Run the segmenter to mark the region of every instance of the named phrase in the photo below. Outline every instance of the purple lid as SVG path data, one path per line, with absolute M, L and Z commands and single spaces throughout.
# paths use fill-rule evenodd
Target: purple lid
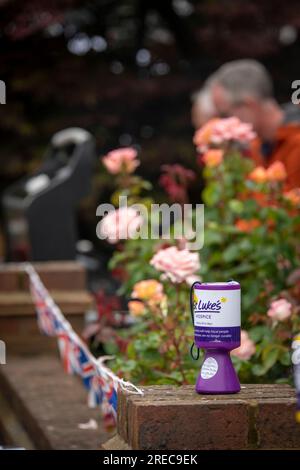
M 218 282 L 204 283 L 198 282 L 193 285 L 194 290 L 195 289 L 204 290 L 237 290 L 241 289 L 240 285 L 238 282 L 231 280 L 232 281 L 224 282 Z

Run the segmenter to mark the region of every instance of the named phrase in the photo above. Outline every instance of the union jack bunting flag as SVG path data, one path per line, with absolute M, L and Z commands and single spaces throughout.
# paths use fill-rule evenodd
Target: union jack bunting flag
M 80 375 L 80 365 L 77 358 L 78 358 L 79 345 L 71 338 L 70 339 L 70 366 L 72 370 L 72 374 L 73 373 L 77 375 Z
M 91 381 L 91 387 L 89 391 L 89 393 L 88 402 L 89 406 L 93 408 L 97 406 L 102 405 L 104 397 L 104 391 L 103 391 L 105 383 L 102 377 L 98 375 L 94 375 Z
M 101 374 L 102 375 L 95 375 L 92 380 L 91 388 L 89 394 L 89 406 L 92 407 L 100 406 L 102 413 L 104 421 L 104 425 L 107 430 L 115 426 L 116 422 L 117 398 L 117 393 L 113 383 L 109 377 L 105 377 Z
M 70 334 L 65 327 L 61 321 L 57 321 L 56 333 L 60 355 L 65 372 L 69 374 L 73 374 L 74 370 L 72 366 L 72 344 Z
M 84 385 L 87 390 L 91 390 L 91 384 L 92 380 L 96 373 L 96 369 L 89 355 L 81 345 L 75 345 L 73 350 L 74 360 L 74 367 L 78 374 L 81 378 Z
M 34 301 L 37 314 L 37 319 L 39 328 L 41 332 L 48 336 L 56 336 L 56 330 L 55 317 L 53 314 L 52 310 L 47 303 L 47 301 L 40 289 L 33 283 L 31 283 L 31 291 Z
M 117 416 L 116 412 L 112 407 L 107 400 L 104 400 L 101 406 L 103 417 L 105 429 L 109 431 L 110 430 L 114 428 L 116 424 L 116 420 Z
M 117 411 L 117 389 L 113 386 L 111 390 L 108 395 L 108 401 L 109 403 L 112 407 L 115 412 Z
M 104 423 L 105 427 L 107 430 L 115 426 L 117 418 L 117 390 L 114 384 L 111 381 L 109 388 L 109 389 L 106 394 L 105 399 L 102 404 L 101 409 L 102 407 L 102 413 L 104 417 Z

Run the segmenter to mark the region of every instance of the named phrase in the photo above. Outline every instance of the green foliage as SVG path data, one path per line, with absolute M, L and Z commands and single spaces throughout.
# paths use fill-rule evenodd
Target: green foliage
M 205 242 L 200 254 L 201 267 L 200 274 L 205 281 L 222 281 L 233 278 L 242 284 L 242 326 L 247 332 L 249 340 L 255 348 L 248 357 L 233 356 L 234 363 L 242 382 L 289 382 L 291 364 L 289 349 L 293 334 L 300 329 L 299 300 L 295 294 L 295 285 L 289 281 L 290 275 L 300 266 L 298 234 L 300 223 L 299 211 L 285 196 L 282 182 L 272 181 L 257 183 L 247 178 L 254 165 L 238 151 L 228 148 L 222 163 L 215 167 L 205 167 L 204 174 L 206 184 L 202 196 L 205 206 Z M 134 325 L 121 333 L 127 344 L 126 351 L 118 354 L 112 366 L 126 378 L 142 384 L 153 383 L 194 383 L 198 366 L 190 359 L 189 351 L 193 335 L 189 311 L 189 290 L 186 284 L 175 285 L 165 280 L 164 285 L 166 305 L 151 306 L 144 301 L 144 312 L 138 316 Z M 138 281 L 149 279 L 159 280 L 160 274 L 148 263 L 153 255 L 166 240 L 126 240 L 121 251 L 116 251 L 111 260 L 110 267 L 122 266 L 126 268 L 127 278 L 119 292 L 130 297 L 134 286 Z M 280 298 L 286 298 L 291 303 L 291 315 L 283 321 L 274 321 L 267 314 L 271 302 Z M 134 203 L 142 201 L 141 193 L 148 188 L 140 179 L 135 179 L 132 187 L 127 187 L 125 191 Z M 176 240 L 171 237 L 168 244 L 175 244 Z M 124 194 L 124 186 L 120 191 Z
M 140 384 L 176 384 L 189 383 L 194 380 L 198 366 L 192 359 L 189 352 L 193 339 L 193 332 L 187 300 L 189 296 L 188 288 L 183 285 L 174 287 L 165 285 L 165 289 L 168 293 L 168 299 L 167 312 L 159 306 L 155 308 L 145 305 L 145 311 L 135 322 L 131 329 L 122 331 L 122 336 L 128 343 L 125 356 L 119 355 L 111 366 L 124 377 Z
M 289 281 L 289 276 L 299 265 L 299 243 L 296 236 L 300 225 L 299 212 L 284 196 L 283 186 L 281 182 L 271 181 L 261 184 L 248 179 L 249 172 L 253 169 L 252 163 L 241 154 L 228 152 L 225 157 L 223 163 L 217 167 L 205 169 L 206 185 L 203 196 L 206 205 L 205 212 L 206 223 L 204 248 L 201 252 L 201 271 L 206 281 L 226 280 L 232 277 L 241 283 L 242 291 L 242 323 L 256 347 L 256 352 L 249 360 L 233 358 L 242 381 L 266 382 L 289 381 L 291 361 L 289 350 L 293 334 L 300 329 L 299 310 L 299 299 L 293 297 L 293 287 Z M 281 322 L 273 321 L 266 315 L 272 301 L 283 297 L 290 301 L 293 307 L 291 318 Z

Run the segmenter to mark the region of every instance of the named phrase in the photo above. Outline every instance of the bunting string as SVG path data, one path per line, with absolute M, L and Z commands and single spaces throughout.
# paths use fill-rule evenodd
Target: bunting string
M 42 282 L 34 267 L 30 263 L 26 263 L 24 267 L 29 277 L 31 295 L 36 308 L 38 325 L 41 332 L 46 335 L 57 338 L 58 348 L 65 372 L 69 374 L 75 374 L 79 376 L 88 392 L 88 405 L 91 407 L 100 407 L 103 414 L 105 427 L 110 427 L 115 424 L 116 420 L 117 406 L 117 394 L 119 387 L 128 393 L 142 395 L 144 394 L 143 390 L 131 383 L 117 376 L 114 372 L 104 365 L 104 361 L 112 358 L 108 356 L 103 356 L 97 359 L 92 354 L 87 346 L 73 329 L 71 325 L 66 319 L 63 314 Z

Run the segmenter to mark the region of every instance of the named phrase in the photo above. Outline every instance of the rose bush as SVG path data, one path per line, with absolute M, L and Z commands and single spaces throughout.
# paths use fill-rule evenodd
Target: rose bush
M 242 287 L 242 331 L 240 348 L 231 353 L 242 382 L 266 382 L 289 381 L 291 364 L 289 351 L 292 337 L 300 328 L 300 271 L 299 228 L 300 188 L 285 192 L 286 171 L 283 164 L 277 161 L 267 169 L 255 166 L 248 157 L 248 146 L 254 135 L 251 127 L 234 118 L 221 120 L 215 119 L 196 132 L 194 140 L 198 153 L 197 161 L 201 168 L 206 183 L 201 197 L 205 205 L 205 243 L 200 252 L 190 252 L 186 240 L 175 240 L 171 233 L 169 239 L 154 240 L 148 239 L 122 241 L 110 262 L 111 270 L 122 268 L 125 273 L 120 290 L 129 300 L 129 311 L 135 322 L 120 333 L 123 347 L 120 353 L 115 341 L 106 343 L 107 352 L 116 354 L 116 360 L 110 365 L 126 377 L 140 383 L 194 383 L 199 365 L 190 359 L 189 350 L 193 335 L 189 309 L 189 283 L 200 278 L 206 281 L 222 281 L 233 278 L 239 281 Z M 116 191 L 111 199 L 116 202 L 116 195 L 126 194 L 132 204 L 142 202 L 149 206 L 154 199 L 147 192 L 151 189 L 150 184 L 123 168 L 123 173 L 116 174 Z M 171 201 L 188 202 L 188 184 L 196 178 L 192 171 L 179 166 L 172 169 L 164 167 L 161 181 Z

